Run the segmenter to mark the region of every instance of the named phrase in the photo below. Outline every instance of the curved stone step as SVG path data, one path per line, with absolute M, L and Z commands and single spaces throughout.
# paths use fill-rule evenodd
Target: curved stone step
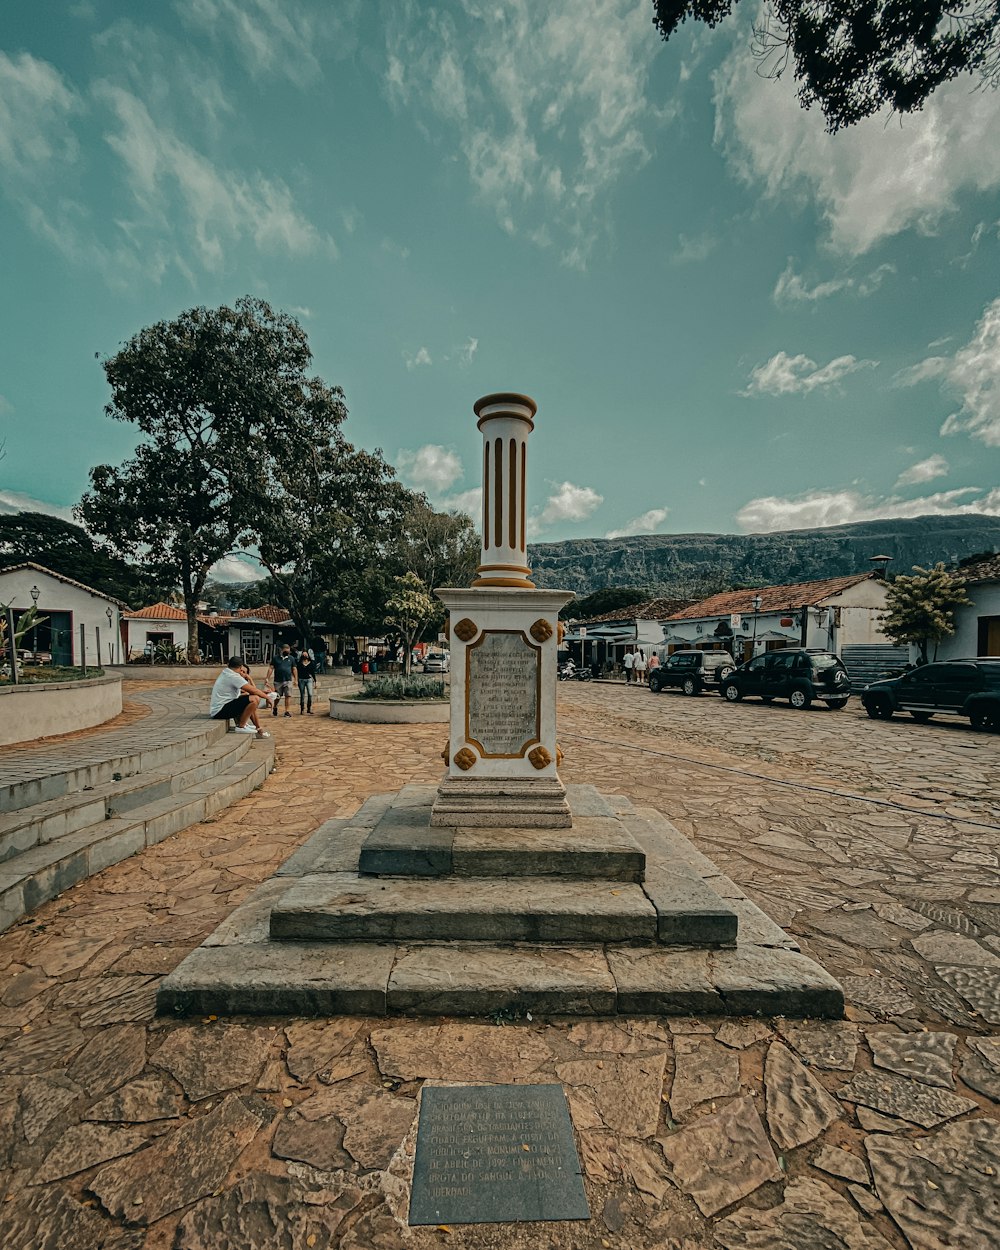
M 215 738 L 196 756 L 184 757 L 170 772 L 140 773 L 96 786 L 73 791 L 48 801 L 0 815 L 0 864 L 40 844 L 52 841 L 106 819 L 121 815 L 141 805 L 170 795 L 209 779 L 219 771 L 236 763 L 246 752 L 253 740 L 249 735 L 230 734 Z
M 248 735 L 249 748 L 242 759 L 177 793 L 153 799 L 122 815 L 100 821 L 36 846 L 0 865 L 0 932 L 29 911 L 87 877 L 199 821 L 207 818 L 263 784 L 273 765 L 274 740 L 258 741 Z

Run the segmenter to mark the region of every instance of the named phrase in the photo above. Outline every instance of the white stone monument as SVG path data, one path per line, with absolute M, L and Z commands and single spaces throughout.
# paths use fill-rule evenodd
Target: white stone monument
M 445 754 L 447 769 L 431 813 L 433 826 L 568 828 L 572 823 L 564 787 L 558 776 L 559 749 L 556 740 L 556 691 L 560 609 L 573 597 L 570 591 L 535 589 L 530 579 L 526 541 L 527 438 L 533 428 L 537 404 L 524 394 L 500 393 L 483 397 L 473 405 L 483 437 L 483 498 L 481 562 L 472 588 L 445 588 L 434 591 L 448 609 L 452 663 L 449 743 Z

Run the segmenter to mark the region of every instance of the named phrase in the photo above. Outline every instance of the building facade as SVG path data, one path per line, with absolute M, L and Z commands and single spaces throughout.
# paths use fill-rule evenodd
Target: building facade
M 122 649 L 119 630 L 125 604 L 101 592 L 35 563 L 26 562 L 0 570 L 0 603 L 13 609 L 15 621 L 36 602 L 41 622 L 22 639 L 20 649 L 51 657 L 52 664 L 71 666 L 84 664 L 94 665 L 120 662 Z

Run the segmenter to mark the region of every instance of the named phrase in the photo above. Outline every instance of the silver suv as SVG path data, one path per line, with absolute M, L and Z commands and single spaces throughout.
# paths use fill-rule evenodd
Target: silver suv
M 687 695 L 696 695 L 706 688 L 717 688 L 736 666 L 732 655 L 725 651 L 680 650 L 673 653 L 657 668 L 650 672 L 648 682 L 650 690 L 654 693 L 659 693 L 668 686 L 677 686 Z

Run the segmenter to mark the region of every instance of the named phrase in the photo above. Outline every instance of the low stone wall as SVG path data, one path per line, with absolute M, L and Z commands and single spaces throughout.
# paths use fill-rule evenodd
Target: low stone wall
M 359 723 L 386 724 L 448 723 L 451 705 L 448 700 L 421 699 L 415 700 L 349 699 L 329 698 L 330 716 L 335 719 Z
M 101 724 L 119 715 L 122 710 L 122 683 L 120 675 L 107 676 L 75 681 L 0 686 L 0 746 L 28 742 Z

